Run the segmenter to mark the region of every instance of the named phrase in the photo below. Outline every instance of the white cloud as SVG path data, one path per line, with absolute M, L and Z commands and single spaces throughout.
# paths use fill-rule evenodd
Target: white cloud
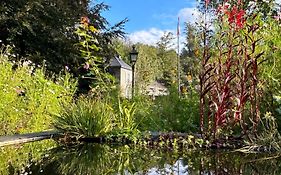
M 162 23 L 166 22 L 166 24 L 171 23 L 167 29 L 152 28 L 145 30 L 136 31 L 128 35 L 129 40 L 133 43 L 141 43 L 155 46 L 156 44 L 165 33 L 166 32 L 171 32 L 174 34 L 175 38 L 173 42 L 174 42 L 174 48 L 176 51 L 177 42 L 176 35 L 177 21 L 177 17 L 181 18 L 180 19 L 180 27 L 181 29 L 180 34 L 181 32 L 180 41 L 180 49 L 183 48 L 183 43 L 184 39 L 183 32 L 183 24 L 184 22 L 188 22 L 195 23 L 195 22 L 199 17 L 200 13 L 197 9 L 194 3 L 194 6 L 185 8 L 179 10 L 177 14 L 164 14 L 154 15 L 154 18 L 159 18 L 157 19 L 162 20 Z
M 155 28 L 151 28 L 147 30 L 145 30 L 137 31 L 130 34 L 129 35 L 129 39 L 134 43 L 142 43 L 150 45 L 156 45 L 156 44 L 159 40 L 165 33 L 166 32 L 174 32 L 170 30 L 163 30 Z
M 133 44 L 140 43 L 156 46 L 156 44 L 164 34 L 168 32 L 172 32 L 174 36 L 173 43 L 171 49 L 177 50 L 177 46 L 176 29 L 172 30 L 172 29 L 163 30 L 155 28 L 150 28 L 149 30 L 145 30 L 137 31 L 128 35 L 129 39 Z M 184 48 L 183 47 L 183 44 L 184 38 L 182 34 L 179 39 L 180 39 L 180 49 Z
M 281 4 L 281 0 L 276 0 L 276 3 Z
M 178 13 L 178 17 L 179 17 L 181 21 L 185 22 L 189 22 L 194 23 L 198 17 L 199 17 L 200 13 L 197 8 L 193 7 L 191 8 L 185 8 L 181 9 Z

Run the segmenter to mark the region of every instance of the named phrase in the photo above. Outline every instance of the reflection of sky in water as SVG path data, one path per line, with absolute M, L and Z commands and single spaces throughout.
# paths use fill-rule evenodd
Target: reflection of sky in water
M 179 161 L 178 159 L 174 165 L 166 164 L 165 163 L 164 168 L 154 167 L 144 172 L 145 171 L 140 171 L 134 174 L 135 175 L 144 175 L 142 174 L 149 175 L 168 175 L 166 174 L 173 175 L 188 175 L 188 165 L 185 165 L 182 160 L 180 157 Z M 131 175 L 131 173 L 126 170 L 125 173 L 127 175 Z
M 182 158 L 180 158 L 180 159 L 176 161 L 174 165 L 166 164 L 165 163 L 164 168 L 154 167 L 144 172 L 145 171 L 140 171 L 133 174 L 135 175 L 169 175 L 189 175 L 188 170 L 188 165 L 185 165 Z M 125 170 L 125 175 L 133 175 L 127 170 Z
M 160 175 L 165 174 L 182 175 L 188 175 L 188 165 L 184 165 L 183 161 L 181 160 L 183 159 L 180 159 L 176 161 L 174 165 L 166 164 L 165 163 L 164 168 L 160 169 L 156 167 L 151 168 L 148 172 L 147 175 Z M 141 172 L 140 174 L 142 174 Z

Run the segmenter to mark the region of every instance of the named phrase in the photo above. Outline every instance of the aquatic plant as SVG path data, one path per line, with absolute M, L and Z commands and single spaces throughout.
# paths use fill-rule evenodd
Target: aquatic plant
M 63 109 L 60 113 L 54 114 L 54 120 L 53 124 L 55 128 L 64 133 L 66 137 L 76 137 L 82 141 L 81 138 L 100 138 L 106 140 L 110 142 L 115 142 L 132 141 L 136 140 L 140 133 L 137 128 L 138 124 L 134 116 L 136 108 L 135 104 L 130 102 L 126 100 L 122 100 L 118 98 L 118 105 L 108 99 L 107 98 L 103 99 L 86 96 L 81 96 L 72 103 L 68 104 L 62 104 Z
M 122 103 L 120 99 L 118 99 L 118 116 L 116 118 L 115 124 L 117 128 L 122 129 L 128 130 L 132 130 L 136 128 L 137 126 L 135 122 L 134 121 L 134 117 L 136 109 L 136 105 L 135 103 L 129 104 L 131 103 L 124 101 Z
M 136 120 L 135 115 L 137 107 L 135 102 L 131 102 L 125 99 L 120 99 L 118 96 L 118 103 L 114 109 L 115 115 L 116 113 L 113 123 L 114 127 L 111 133 L 111 136 L 116 137 L 128 139 L 128 140 L 136 142 L 140 135 L 140 130 L 139 132 L 138 125 L 140 124 L 141 120 Z

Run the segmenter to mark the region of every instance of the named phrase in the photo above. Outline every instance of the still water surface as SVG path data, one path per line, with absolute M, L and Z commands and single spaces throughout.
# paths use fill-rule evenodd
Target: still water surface
M 164 149 L 150 148 L 146 148 L 130 145 L 120 146 L 93 144 L 87 144 L 68 147 L 59 145 L 52 141 L 39 142 L 1 148 L 0 161 L 0 174 L 6 175 L 20 174 L 29 175 L 27 174 L 56 175 L 86 175 L 121 174 L 129 175 L 133 174 L 140 175 L 144 174 L 149 175 L 185 175 L 202 174 L 206 175 L 241 174 L 265 175 L 272 174 L 281 174 L 281 160 L 279 154 L 246 154 L 232 151 L 214 150 L 193 150 L 179 151 Z

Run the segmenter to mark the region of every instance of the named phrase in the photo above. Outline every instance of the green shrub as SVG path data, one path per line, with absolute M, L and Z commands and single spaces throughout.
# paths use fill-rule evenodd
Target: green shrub
M 197 131 L 198 127 L 199 114 L 199 110 L 198 106 L 199 102 L 198 94 L 194 92 L 186 97 L 178 97 L 178 94 L 176 90 L 171 89 L 170 95 L 157 97 L 157 99 L 153 102 L 146 101 L 146 103 L 150 105 L 149 110 L 144 106 L 143 111 L 146 111 L 146 116 L 143 117 L 142 122 L 140 126 L 141 130 L 160 131 L 173 131 L 184 132 Z M 139 112 L 141 111 L 143 110 L 139 110 Z
M 157 125 L 153 119 L 151 118 L 152 108 L 153 104 L 154 106 L 154 101 L 147 96 L 141 95 L 135 95 L 132 101 L 136 106 L 136 108 L 134 118 L 137 123 L 137 128 L 142 131 L 153 130 L 152 127 L 153 126 Z
M 61 131 L 74 135 L 79 136 L 89 136 L 87 137 L 95 136 L 95 137 L 104 135 L 111 131 L 112 131 L 113 125 L 112 121 L 114 120 L 114 113 L 113 109 L 110 104 L 98 99 L 89 98 L 83 97 L 79 97 L 76 102 L 68 104 L 63 106 L 63 110 L 54 117 L 55 118 L 54 123 L 54 127 Z
M 136 128 L 136 124 L 134 120 L 134 116 L 136 108 L 136 107 L 135 103 L 129 104 L 131 103 L 124 101 L 125 102 L 121 102 L 119 99 L 118 101 L 118 111 L 116 111 L 118 114 L 118 116 L 116 116 L 116 124 L 117 128 L 121 129 L 132 130 L 135 128 Z
M 121 100 L 117 97 L 115 98 L 119 99 L 117 105 L 115 100 L 102 99 L 98 98 L 83 97 L 81 96 L 74 102 L 63 106 L 63 110 L 55 116 L 54 125 L 55 128 L 66 133 L 76 136 L 95 137 L 113 135 L 120 135 L 130 137 L 133 135 L 138 133 L 136 120 L 135 120 L 134 116 L 136 108 L 134 103 L 130 103 L 129 101 L 125 100 Z
M 28 62 L 19 65 L 15 69 L 15 64 L 8 61 L 9 57 L 9 51 L 3 51 L 0 55 L 0 107 L 0 135 L 4 135 L 18 133 L 32 132 L 45 130 L 51 128 L 51 113 L 56 113 L 60 111 L 60 103 L 70 101 L 75 90 L 76 83 L 71 78 L 69 74 L 57 78 L 55 82 L 52 80 L 45 78 L 44 68 L 34 70 L 34 65 Z
M 277 112 L 278 116 L 281 116 L 281 96 L 275 96 L 275 98 L 277 105 L 276 114 Z

